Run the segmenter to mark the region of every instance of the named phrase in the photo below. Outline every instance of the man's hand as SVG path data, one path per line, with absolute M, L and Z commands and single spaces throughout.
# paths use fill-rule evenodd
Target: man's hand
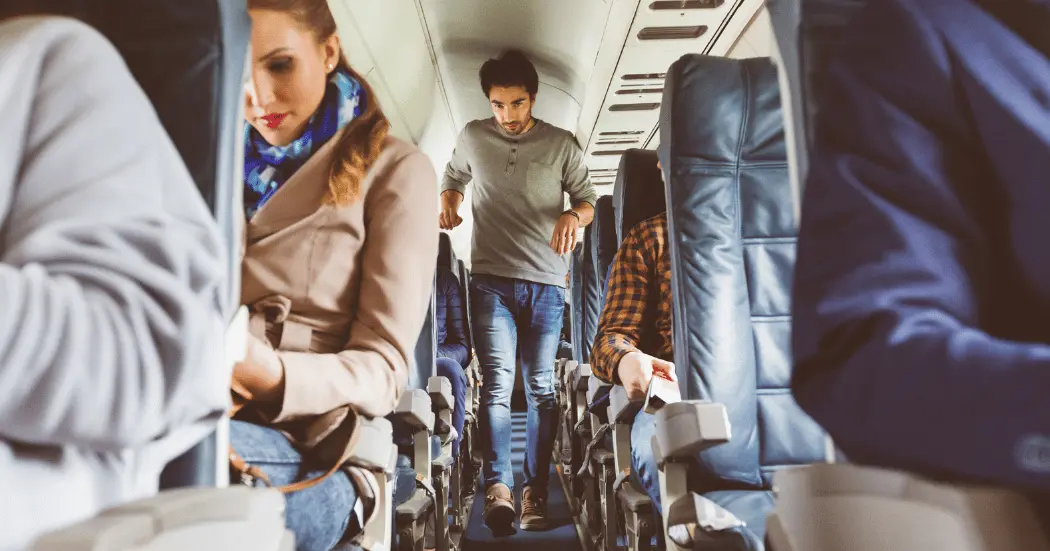
M 565 255 L 574 249 L 577 243 L 577 233 L 581 223 L 578 217 L 568 213 L 564 213 L 559 218 L 550 242 L 550 246 L 554 251 L 560 255 Z
M 463 195 L 456 191 L 452 190 L 447 190 L 441 194 L 441 211 L 439 217 L 439 225 L 442 230 L 451 230 L 460 225 L 464 221 L 458 214 L 458 209 L 463 199 Z
M 618 376 L 628 395 L 630 401 L 641 401 L 645 399 L 652 377 L 657 376 L 673 382 L 677 382 L 674 364 L 660 359 L 652 357 L 640 352 L 632 352 L 622 358 L 617 367 Z

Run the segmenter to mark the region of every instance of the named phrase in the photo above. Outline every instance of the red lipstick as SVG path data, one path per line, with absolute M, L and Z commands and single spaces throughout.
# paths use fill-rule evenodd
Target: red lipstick
M 270 129 L 275 129 L 280 126 L 281 122 L 287 117 L 287 113 L 282 114 L 269 114 L 261 117 L 266 123 L 267 127 Z

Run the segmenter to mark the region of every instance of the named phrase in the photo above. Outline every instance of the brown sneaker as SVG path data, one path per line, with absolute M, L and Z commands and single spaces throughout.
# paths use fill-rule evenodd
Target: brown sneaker
M 499 535 L 513 532 L 513 522 L 516 512 L 511 491 L 506 485 L 498 483 L 487 489 L 485 500 L 484 517 L 485 523 L 493 533 Z
M 534 492 L 529 486 L 523 489 L 522 498 L 522 509 L 520 521 L 520 526 L 522 530 L 531 531 L 541 531 L 546 530 L 548 526 L 547 517 L 547 500 L 546 496 L 540 496 L 538 492 Z

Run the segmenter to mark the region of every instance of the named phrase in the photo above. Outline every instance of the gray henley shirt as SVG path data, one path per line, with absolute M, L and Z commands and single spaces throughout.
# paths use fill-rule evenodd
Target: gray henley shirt
M 590 181 L 582 150 L 571 133 L 538 119 L 532 129 L 520 135 L 508 135 L 493 118 L 471 121 L 459 135 L 456 146 L 443 178 L 442 191 L 453 190 L 464 193 L 468 184 L 473 181 L 472 212 L 474 221 L 471 256 L 472 272 L 564 287 L 569 255 L 561 257 L 551 249 L 549 244 L 558 219 L 565 208 L 564 193 L 568 194 L 573 205 L 584 202 L 594 205 L 597 195 Z

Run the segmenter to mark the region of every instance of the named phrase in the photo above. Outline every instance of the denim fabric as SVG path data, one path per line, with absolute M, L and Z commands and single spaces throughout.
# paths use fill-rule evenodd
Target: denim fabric
M 526 447 L 523 484 L 546 496 L 554 440 L 558 422 L 553 380 L 555 359 L 562 329 L 565 296 L 562 287 L 480 274 L 471 280 L 472 314 L 475 329 L 474 341 L 482 372 L 480 424 L 485 462 L 483 476 L 486 488 L 500 482 L 514 489 L 514 476 L 511 459 L 511 401 L 517 365 L 521 365 L 528 406 L 526 429 Z
M 467 322 L 465 314 L 464 301 L 461 296 L 460 283 L 452 272 L 440 266 L 437 270 L 436 288 L 437 294 L 435 318 L 436 332 L 438 347 L 438 357 L 451 359 L 457 362 L 460 366 L 464 367 L 468 364 L 469 356 L 467 333 Z
M 467 379 L 465 370 L 454 360 L 447 358 L 438 358 L 436 364 L 437 376 L 448 378 L 451 383 L 452 392 L 455 402 L 452 414 L 452 424 L 458 435 L 452 445 L 452 453 L 454 458 L 458 458 L 465 422 L 465 402 Z
M 296 551 L 328 551 L 338 544 L 346 532 L 354 533 L 359 530 L 358 521 L 352 513 L 357 498 L 355 488 L 346 474 L 340 471 L 314 487 L 285 495 L 286 503 L 286 525 L 295 534 Z M 246 462 L 263 470 L 275 487 L 319 476 L 328 470 L 321 466 L 304 466 L 303 458 L 284 435 L 271 428 L 235 420 L 230 423 L 231 446 Z
M 636 416 L 631 429 L 631 477 L 636 484 L 646 492 L 653 504 L 655 511 L 662 512 L 659 485 L 659 475 L 657 463 L 652 451 L 651 439 L 655 430 L 655 416 L 647 413 L 642 409 Z

